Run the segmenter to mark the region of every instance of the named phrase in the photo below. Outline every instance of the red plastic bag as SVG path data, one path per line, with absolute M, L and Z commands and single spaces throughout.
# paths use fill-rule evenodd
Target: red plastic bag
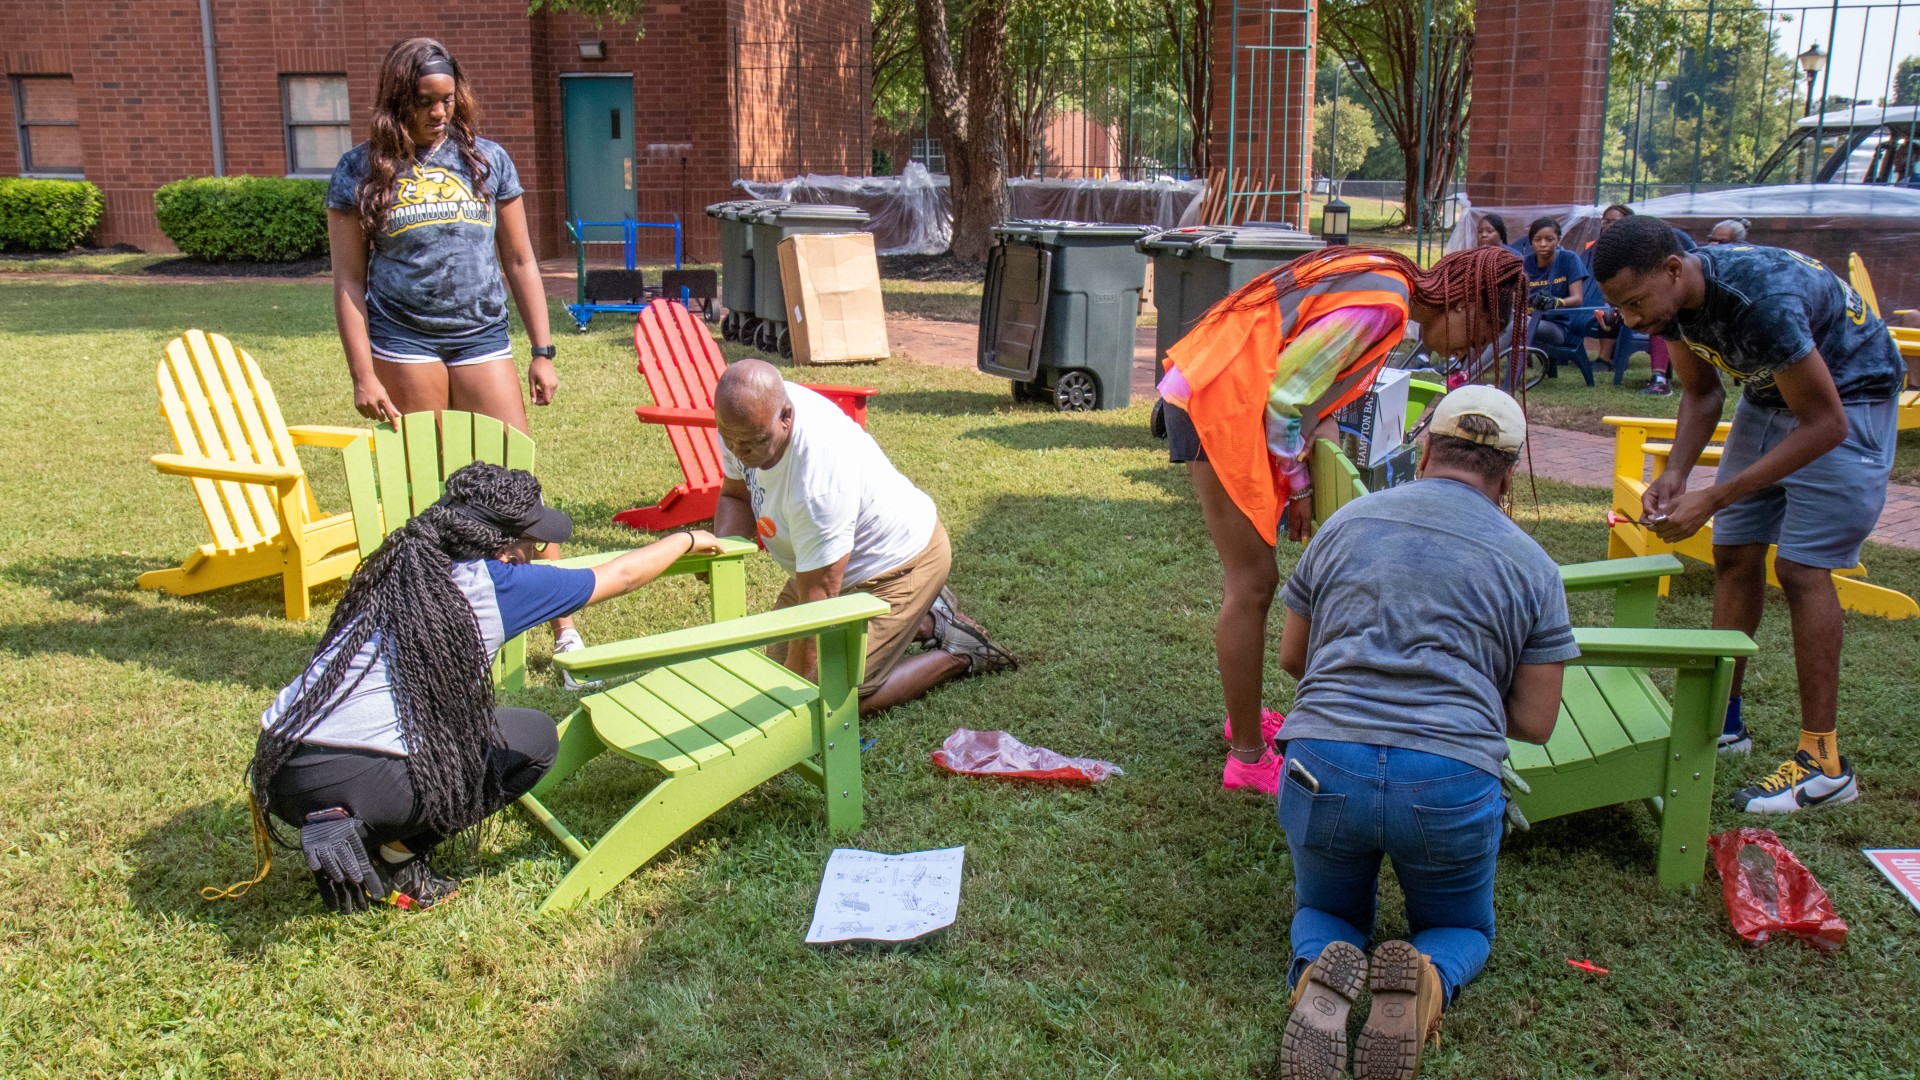
M 939 768 L 959 774 L 1062 783 L 1077 786 L 1089 786 L 1113 775 L 1123 775 L 1123 770 L 1116 765 L 1096 759 L 1067 757 L 1044 747 L 1028 746 L 1004 731 L 976 731 L 960 727 L 930 757 Z
M 1709 837 L 1715 867 L 1723 880 L 1723 894 L 1733 926 L 1740 936 L 1757 945 L 1765 942 L 1775 933 L 1797 936 L 1825 951 L 1835 951 L 1843 947 L 1848 927 L 1837 915 L 1824 889 L 1770 829 L 1739 828 Z

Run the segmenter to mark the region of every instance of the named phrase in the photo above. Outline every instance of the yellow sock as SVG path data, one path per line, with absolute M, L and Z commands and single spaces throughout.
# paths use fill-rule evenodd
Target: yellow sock
M 1813 732 L 1802 729 L 1801 733 L 1799 749 L 1805 751 L 1818 763 L 1824 774 L 1830 777 L 1838 776 L 1843 772 L 1836 746 L 1836 732 Z

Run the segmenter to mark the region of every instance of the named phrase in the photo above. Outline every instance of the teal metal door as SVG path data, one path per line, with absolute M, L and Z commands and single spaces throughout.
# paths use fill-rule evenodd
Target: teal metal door
M 635 216 L 637 207 L 634 172 L 633 89 L 630 76 L 563 77 L 563 119 L 568 218 L 586 221 L 616 221 Z M 584 240 L 622 242 L 622 232 L 617 228 L 588 229 Z

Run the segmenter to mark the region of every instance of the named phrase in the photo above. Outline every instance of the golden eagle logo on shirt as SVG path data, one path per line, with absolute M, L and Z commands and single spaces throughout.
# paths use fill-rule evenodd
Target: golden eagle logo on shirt
M 1774 381 L 1774 375 L 1770 368 L 1753 371 L 1742 371 L 1732 366 L 1721 352 L 1709 345 L 1692 340 L 1683 334 L 1682 340 L 1694 354 L 1734 379 L 1737 384 L 1763 389 L 1771 386 Z
M 469 223 L 491 228 L 493 224 L 492 206 L 488 201 L 477 198 L 464 180 L 458 175 L 444 168 L 416 166 L 412 173 L 397 178 L 394 205 L 388 214 L 387 233 L 392 236 L 423 225 Z

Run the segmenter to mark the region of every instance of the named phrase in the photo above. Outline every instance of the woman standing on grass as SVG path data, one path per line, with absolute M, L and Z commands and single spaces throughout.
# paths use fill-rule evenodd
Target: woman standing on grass
M 1278 789 L 1279 759 L 1272 747 L 1280 716 L 1261 707 L 1268 615 L 1279 584 L 1276 550 L 1280 523 L 1296 543 L 1307 538 L 1312 516 L 1309 452 L 1315 437 L 1333 438 L 1333 413 L 1368 390 L 1387 353 L 1416 321 L 1426 347 L 1437 355 L 1456 355 L 1488 347 L 1510 326 L 1514 364 L 1524 356 L 1526 277 L 1520 257 L 1501 247 L 1478 247 L 1446 256 L 1426 271 L 1393 250 L 1339 247 L 1309 253 L 1252 281 L 1217 304 L 1167 355 L 1167 375 L 1160 383 L 1171 461 L 1186 463 L 1224 573 L 1224 595 L 1216 629 L 1217 660 L 1227 708 L 1228 758 L 1222 788 L 1253 788 L 1272 796 Z
M 504 149 L 476 133 L 477 107 L 459 66 L 439 41 L 418 37 L 394 44 L 382 65 L 368 139 L 340 158 L 326 195 L 336 320 L 361 416 L 391 422 L 404 413 L 453 409 L 484 414 L 525 433 L 528 420 L 512 355 L 506 295 L 510 289 L 534 348 L 526 382 L 534 405 L 550 405 L 558 383 L 545 294 L 530 240 L 517 171 Z M 555 620 L 555 653 L 584 647 L 570 619 Z

